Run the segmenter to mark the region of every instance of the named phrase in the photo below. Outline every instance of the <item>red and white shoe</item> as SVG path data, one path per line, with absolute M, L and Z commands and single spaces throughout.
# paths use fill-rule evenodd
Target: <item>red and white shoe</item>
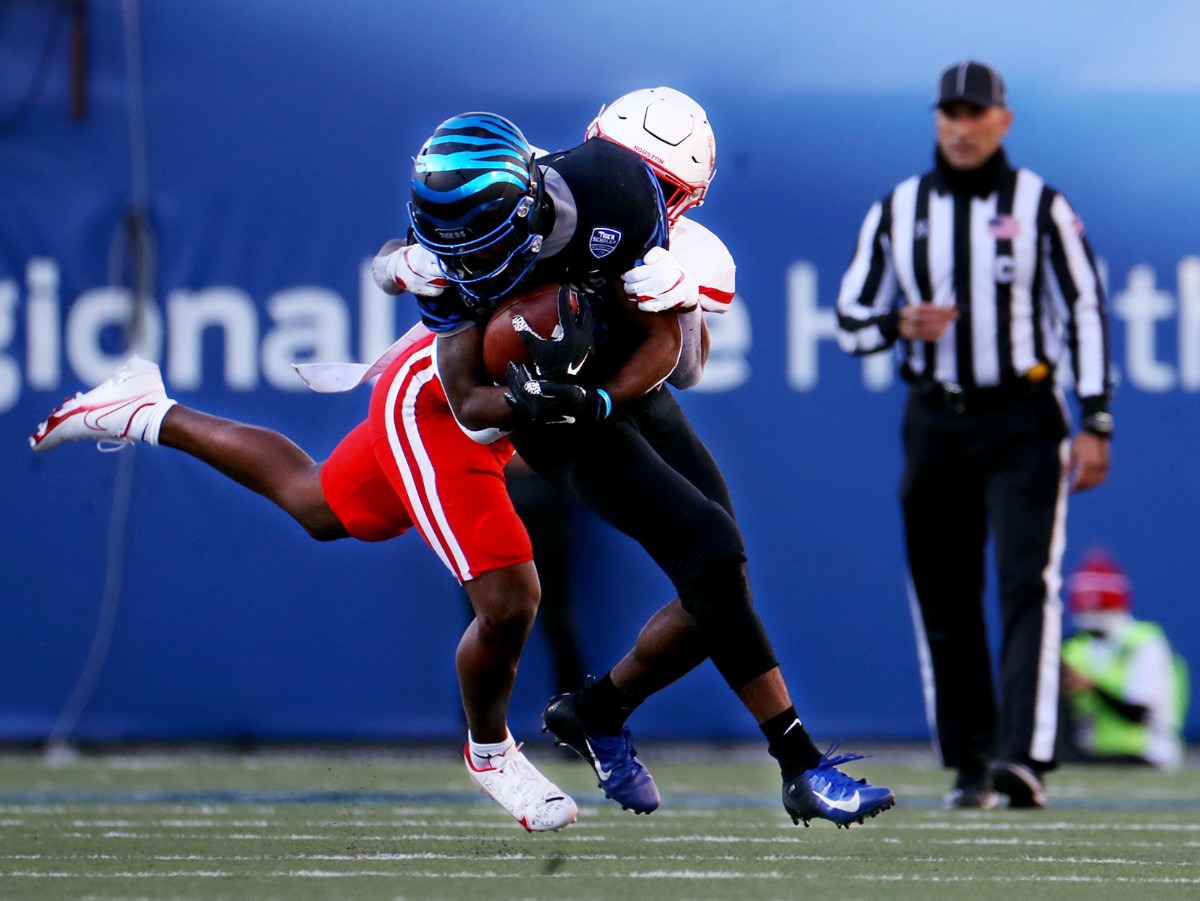
M 520 745 L 515 744 L 502 754 L 491 757 L 487 768 L 478 768 L 473 765 L 469 744 L 464 750 L 464 757 L 469 776 L 477 787 L 503 807 L 529 832 L 558 831 L 574 823 L 578 815 L 578 808 L 573 799 L 547 779 L 524 755 Z
M 72 441 L 96 440 L 101 450 L 115 450 L 139 440 L 157 443 L 157 432 L 165 413 L 175 402 L 167 397 L 158 365 L 134 355 L 108 379 L 89 391 L 78 393 L 52 412 L 29 439 L 30 445 L 35 451 L 44 451 Z

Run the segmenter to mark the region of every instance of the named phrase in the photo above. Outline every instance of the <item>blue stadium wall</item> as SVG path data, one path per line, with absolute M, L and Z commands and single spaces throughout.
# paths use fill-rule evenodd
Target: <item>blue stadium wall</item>
M 409 157 L 441 118 L 469 108 L 497 109 L 519 123 L 533 143 L 552 148 L 575 144 L 601 102 L 634 88 L 669 82 L 702 100 L 718 133 L 718 179 L 697 218 L 725 238 L 739 264 L 737 306 L 714 326 L 714 351 L 705 383 L 682 401 L 728 475 L 747 539 L 755 596 L 805 721 L 822 738 L 918 738 L 927 734 L 906 593 L 897 499 L 902 391 L 887 362 L 846 358 L 832 340 L 836 289 L 868 204 L 932 157 L 928 93 L 914 90 L 794 90 L 678 59 L 659 67 L 638 59 L 592 80 L 545 84 L 521 77 L 522 41 L 436 51 L 377 13 L 390 4 L 305 5 L 298 16 L 281 3 L 141 4 L 139 58 L 126 56 L 127 21 L 117 0 L 90 4 L 86 115 L 72 118 L 69 25 L 59 5 L 26 1 L 6 5 L 0 28 L 0 496 L 7 518 L 0 544 L 0 742 L 31 742 L 65 730 L 76 740 L 457 740 L 463 731 L 452 658 L 469 613 L 459 587 L 415 534 L 385 544 L 315 543 L 272 505 L 177 452 L 143 447 L 107 456 L 84 444 L 34 456 L 24 438 L 61 398 L 102 379 L 119 364 L 132 307 L 128 213 L 143 198 L 153 288 L 138 337 L 183 404 L 280 429 L 321 460 L 366 412 L 368 390 L 332 397 L 307 393 L 289 367 L 294 360 L 364 358 L 416 320 L 412 300 L 379 294 L 365 268 L 376 247 L 404 230 Z M 1072 499 L 1067 567 L 1096 543 L 1110 547 L 1131 576 L 1138 614 L 1160 622 L 1200 670 L 1200 634 L 1193 598 L 1200 576 L 1196 531 L 1200 476 L 1195 457 L 1200 391 L 1200 101 L 1194 94 L 1074 93 L 1042 84 L 1012 89 L 1018 114 L 1009 153 L 1065 191 L 1082 215 L 1108 275 L 1118 387 L 1112 477 L 1102 489 Z M 575 602 L 590 670 L 604 672 L 672 590 L 634 545 L 582 514 L 576 523 Z M 634 721 L 642 737 L 754 738 L 756 727 L 707 665 L 651 701 Z M 531 738 L 552 686 L 547 648 L 536 632 L 521 666 L 511 725 Z M 510 80 L 455 71 L 475 55 L 511 59 Z M 1192 709 L 1187 732 L 1200 737 L 1200 710 Z

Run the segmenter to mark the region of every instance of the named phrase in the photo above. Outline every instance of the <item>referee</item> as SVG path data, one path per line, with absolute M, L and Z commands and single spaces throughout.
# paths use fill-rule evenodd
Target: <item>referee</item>
M 900 183 L 868 212 L 838 298 L 839 344 L 849 354 L 868 354 L 899 345 L 900 372 L 909 385 L 903 429 L 905 468 L 900 489 L 916 632 L 927 706 L 944 765 L 958 773 L 945 803 L 950 807 L 992 808 L 1003 793 L 1012 807 L 1044 807 L 1043 773 L 1056 765 L 1061 615 L 1060 589 L 1067 492 L 1094 488 L 1107 478 L 1112 428 L 1107 317 L 1101 280 L 1082 224 L 1065 197 L 1028 169 L 1011 167 L 1001 143 L 1013 120 L 998 71 L 971 60 L 949 67 L 940 78 L 934 114 L 937 144 L 933 169 Z M 1001 622 L 999 685 L 994 685 L 983 603 L 988 535 L 993 538 Z M 1069 415 L 1055 378 L 1065 351 L 1069 351 L 1081 427 L 1070 441 Z

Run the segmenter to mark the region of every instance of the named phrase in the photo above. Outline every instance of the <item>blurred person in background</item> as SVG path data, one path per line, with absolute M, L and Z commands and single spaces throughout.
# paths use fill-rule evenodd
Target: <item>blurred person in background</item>
M 1061 624 L 1061 557 L 1065 544 L 1067 493 L 1095 488 L 1107 478 L 1112 427 L 1107 311 L 1101 280 L 1083 225 L 1064 196 L 1034 172 L 1010 165 L 1002 144 L 1013 120 L 1001 74 L 982 62 L 967 61 L 947 67 L 938 81 L 934 114 L 936 145 L 933 169 L 904 181 L 868 211 L 838 297 L 839 345 L 850 354 L 867 354 L 898 347 L 901 377 L 909 384 L 903 427 L 905 466 L 900 487 L 913 613 L 927 707 L 943 765 L 958 772 L 945 802 L 952 807 L 991 808 L 1001 792 L 1013 807 L 1044 807 L 1043 774 L 1056 766 Z M 994 548 L 1001 626 L 998 686 L 994 682 L 983 601 L 989 534 Z M 1081 423 L 1073 438 L 1055 371 L 1069 352 Z
M 1189 697 L 1188 669 L 1182 657 L 1173 649 L 1160 625 L 1135 619 L 1131 612 L 1131 592 L 1128 578 L 1106 551 L 1093 551 L 1070 576 L 1067 584 L 1070 614 L 1076 631 L 1062 647 L 1064 707 L 1068 725 L 1067 759 L 1100 763 L 1134 763 L 1174 770 L 1183 762 L 1182 730 Z

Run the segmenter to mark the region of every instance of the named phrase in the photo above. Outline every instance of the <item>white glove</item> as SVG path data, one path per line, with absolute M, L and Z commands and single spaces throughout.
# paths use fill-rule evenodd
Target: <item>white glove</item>
M 662 247 L 653 247 L 646 253 L 641 263 L 621 276 L 625 290 L 631 299 L 636 301 L 640 309 L 647 312 L 657 312 L 686 310 L 695 307 L 699 299 L 699 289 L 695 280 L 685 272 L 667 249 Z
M 397 241 L 389 241 L 373 260 L 372 273 L 378 286 L 388 294 L 396 295 L 406 291 L 418 296 L 435 297 L 441 294 L 449 283 L 433 254 L 419 245 L 404 245 Z

